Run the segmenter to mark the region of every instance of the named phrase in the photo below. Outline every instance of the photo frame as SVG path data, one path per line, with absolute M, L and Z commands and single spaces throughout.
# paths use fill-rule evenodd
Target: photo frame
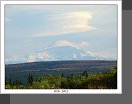
M 121 6 L 121 2 L 119 1 L 2 1 L 1 4 L 1 51 L 1 61 L 1 93 L 6 94 L 121 94 L 122 92 L 122 45 L 122 34 L 121 11 L 122 10 Z M 40 5 L 116 5 L 117 7 L 117 15 L 118 13 L 117 20 L 117 27 L 118 39 L 117 43 L 118 47 L 117 65 L 118 66 L 117 69 L 117 89 L 5 89 L 5 5 Z

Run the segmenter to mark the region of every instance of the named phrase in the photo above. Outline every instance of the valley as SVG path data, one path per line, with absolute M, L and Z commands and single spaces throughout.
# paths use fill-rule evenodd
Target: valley
M 79 74 L 85 71 L 87 71 L 89 73 L 93 73 L 106 72 L 110 70 L 111 70 L 112 67 L 117 66 L 117 61 L 101 60 L 69 60 L 65 61 L 49 61 L 33 62 L 28 63 L 14 64 L 6 64 L 5 67 L 6 78 L 7 80 L 11 79 L 13 81 L 19 80 L 20 81 L 24 84 L 26 84 L 28 80 L 28 74 L 30 73 L 35 78 L 45 75 L 50 75 L 48 74 L 54 75 L 58 75 L 63 73 L 64 75 L 68 76 L 72 74 Z

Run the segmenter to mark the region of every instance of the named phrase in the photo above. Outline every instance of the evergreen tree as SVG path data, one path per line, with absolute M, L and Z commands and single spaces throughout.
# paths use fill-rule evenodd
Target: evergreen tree
M 29 72 L 28 77 L 28 84 L 32 85 L 33 83 L 33 77 Z
M 82 75 L 83 76 L 87 78 L 88 76 L 88 72 L 86 71 L 84 71 Z
M 63 72 L 61 75 L 62 79 L 64 76 Z

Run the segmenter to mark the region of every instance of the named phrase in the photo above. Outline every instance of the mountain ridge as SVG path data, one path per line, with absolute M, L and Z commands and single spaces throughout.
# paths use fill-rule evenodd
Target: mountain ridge
M 71 60 L 114 60 L 114 59 L 107 57 L 105 57 L 94 55 L 84 51 L 85 50 L 80 49 L 70 46 L 56 46 L 54 47 L 42 50 L 38 52 L 36 52 L 31 54 L 26 57 L 14 57 L 14 59 L 10 58 L 5 60 L 7 61 L 4 63 L 9 64 L 14 64 L 21 63 L 32 62 L 47 61 L 56 61 Z

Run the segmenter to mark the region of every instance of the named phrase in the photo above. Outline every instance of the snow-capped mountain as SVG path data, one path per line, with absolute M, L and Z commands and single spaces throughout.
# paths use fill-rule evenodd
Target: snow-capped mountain
M 65 60 L 112 60 L 111 58 L 101 57 L 102 56 L 93 55 L 92 52 L 86 52 L 83 50 L 79 49 L 75 47 L 69 46 L 54 46 L 56 47 L 49 48 L 42 50 L 40 51 L 42 52 L 36 52 L 32 54 L 31 54 L 24 58 L 20 58 L 6 59 L 6 64 L 10 64 L 21 63 L 30 62 L 45 61 L 50 61 Z
M 78 60 L 83 58 L 81 55 L 82 52 L 83 54 L 83 51 L 74 47 L 68 46 L 56 46 L 58 47 L 54 47 L 47 49 L 46 49 L 42 52 L 32 54 L 27 57 L 27 61 L 29 62 L 40 61 L 45 61 L 60 60 Z

